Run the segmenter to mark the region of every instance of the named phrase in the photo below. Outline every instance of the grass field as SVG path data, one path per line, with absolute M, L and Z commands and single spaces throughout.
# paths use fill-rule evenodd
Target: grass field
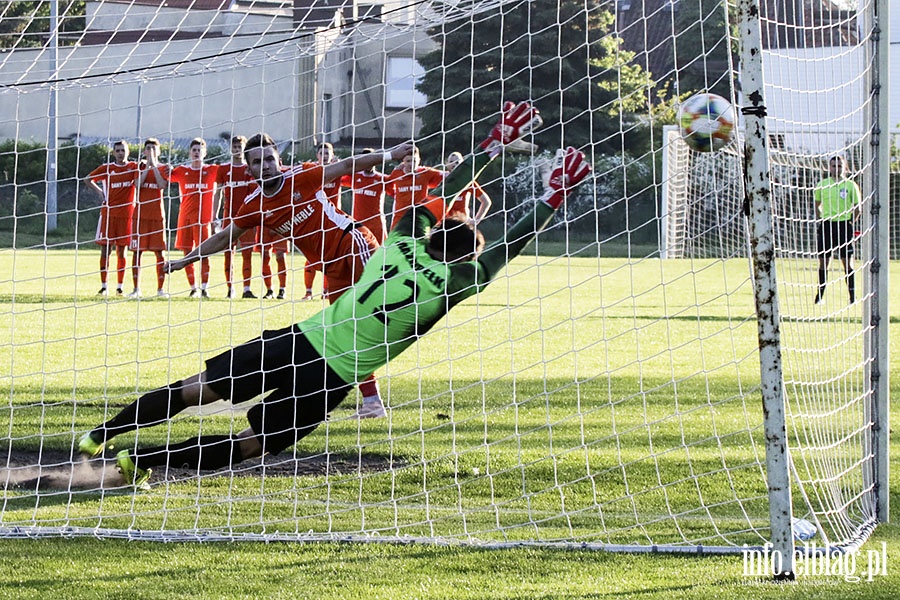
M 406 539 L 437 535 L 460 541 L 568 540 L 607 543 L 760 543 L 766 524 L 765 486 L 759 467 L 762 452 L 754 319 L 746 261 L 645 261 L 639 265 L 622 260 L 522 258 L 480 297 L 457 308 L 441 325 L 386 369 L 381 385 L 392 409 L 389 420 L 357 423 L 346 406 L 288 455 L 232 473 L 157 473 L 151 492 L 134 495 L 105 480 L 103 491 L 24 482 L 5 490 L 0 525 L 202 531 L 240 535 L 266 531 L 301 537 L 311 531 L 325 538 L 353 532 Z M 712 597 L 895 598 L 900 592 L 900 528 L 881 525 L 865 550 L 887 546 L 889 576 L 855 583 L 838 576 L 814 576 L 784 587 L 742 574 L 741 556 L 652 556 L 538 548 L 494 550 L 413 544 L 318 543 L 160 543 L 90 538 L 0 541 L 1 597 L 205 597 L 445 598 Z M 96 252 L 1 252 L 0 257 L 0 313 L 5 326 L 0 338 L 2 373 L 9 373 L 9 402 L 0 409 L 7 430 L 4 455 L 36 457 L 55 468 L 70 454 L 73 438 L 143 391 L 197 371 L 207 355 L 313 313 L 321 303 L 225 301 L 223 286 L 212 289 L 212 301 L 189 300 L 180 274 L 171 282 L 172 300 L 97 300 Z M 242 415 L 224 412 L 179 418 L 171 425 L 116 439 L 120 447 L 244 428 Z M 302 296 L 299 263 L 291 274 L 291 298 Z M 221 261 L 214 261 L 213 282 L 221 282 Z M 892 362 L 892 389 L 897 391 L 900 374 Z M 896 325 L 891 339 L 894 355 L 900 350 Z M 145 289 L 153 289 L 151 269 L 145 269 Z M 715 514 L 718 535 L 705 514 Z

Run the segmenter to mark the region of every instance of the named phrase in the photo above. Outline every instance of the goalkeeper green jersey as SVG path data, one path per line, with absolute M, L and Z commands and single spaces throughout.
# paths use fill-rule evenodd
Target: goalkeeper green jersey
M 332 304 L 316 315 L 297 324 L 310 342 L 340 378 L 349 383 L 357 383 L 394 358 L 430 329 L 454 306 L 481 290 L 510 259 L 516 256 L 553 215 L 553 209 L 539 201 L 532 210 L 509 230 L 505 239 L 486 248 L 477 261 L 449 264 L 434 259 L 427 253 L 428 233 L 436 218 L 427 210 L 410 210 L 367 263 L 358 282 Z
M 853 209 L 860 201 L 860 190 L 856 183 L 849 179 L 836 180 L 832 178 L 826 178 L 818 183 L 814 191 L 814 198 L 816 202 L 821 204 L 821 214 L 823 219 L 833 221 L 846 221 L 853 218 Z

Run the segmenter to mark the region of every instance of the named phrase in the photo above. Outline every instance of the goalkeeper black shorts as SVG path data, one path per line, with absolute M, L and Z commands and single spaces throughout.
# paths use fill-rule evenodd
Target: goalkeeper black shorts
M 325 418 L 348 394 L 354 386 L 345 382 L 330 368 L 296 325 L 281 329 L 264 331 L 261 336 L 222 353 L 206 361 L 206 384 L 219 395 L 235 404 L 245 402 L 270 391 L 268 396 L 248 410 L 247 417 L 251 427 L 260 439 L 264 452 L 275 454 L 293 445 L 317 427 Z
M 822 220 L 818 222 L 817 233 L 817 252 L 819 256 L 830 256 L 835 253 L 841 258 L 853 256 L 854 252 L 853 246 L 854 238 L 854 226 L 852 220 L 838 221 Z

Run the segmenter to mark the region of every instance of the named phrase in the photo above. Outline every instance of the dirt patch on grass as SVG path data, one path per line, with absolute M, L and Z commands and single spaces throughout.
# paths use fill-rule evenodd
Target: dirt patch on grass
M 36 451 L 11 451 L 4 449 L 0 455 L 6 467 L 0 468 L 0 489 L 20 492 L 35 491 L 80 491 L 126 486 L 111 457 L 83 460 L 79 457 L 73 458 L 70 452 L 48 450 Z M 337 476 L 380 472 L 403 466 L 404 462 L 396 457 L 367 453 L 328 453 L 306 454 L 286 452 L 280 455 L 247 460 L 229 469 L 205 471 L 174 466 L 155 468 L 150 480 L 151 485 L 166 480 L 172 482 L 212 476 L 261 478 L 268 477 Z

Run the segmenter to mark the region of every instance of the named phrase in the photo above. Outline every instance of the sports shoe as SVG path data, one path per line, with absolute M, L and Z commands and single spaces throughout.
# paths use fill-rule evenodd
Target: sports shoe
M 194 298 L 199 296 L 200 295 L 200 291 L 196 288 L 192 288 L 189 294 L 189 297 Z
M 85 433 L 78 441 L 77 445 L 78 451 L 82 456 L 88 459 L 98 457 L 103 451 L 105 446 L 105 442 L 95 442 L 89 433 Z
M 357 419 L 380 418 L 386 417 L 386 411 L 380 399 L 377 400 L 365 401 L 360 405 L 357 412 L 353 417 Z
M 263 297 L 263 299 L 274 299 L 274 295 L 272 290 L 271 289 L 267 290 L 267 291 Z
M 138 299 L 142 298 L 142 294 L 140 290 L 139 289 L 135 289 L 135 290 L 127 295 L 127 298 L 132 299 Z
M 156 296 L 159 298 L 168 298 L 170 297 L 168 293 L 161 289 L 159 291 L 158 289 Z
M 242 297 L 244 299 L 256 299 L 257 297 L 252 291 L 248 290 L 243 292 Z
M 305 295 L 302 297 L 301 301 L 310 301 L 313 299 L 313 295 L 311 291 L 307 291 Z
M 200 297 L 206 299 L 210 298 L 208 291 L 205 289 L 201 289 L 200 293 Z
M 818 304 L 822 303 L 823 299 L 823 296 L 819 293 L 817 293 L 814 300 L 814 304 Z
M 122 297 L 124 294 L 123 289 L 121 288 L 117 288 L 115 294 L 117 295 L 115 296 Z
M 97 292 L 97 296 L 106 297 L 108 296 L 108 291 L 106 287 L 102 288 Z
M 152 472 L 152 469 L 143 469 L 136 467 L 134 461 L 130 456 L 128 450 L 122 450 L 116 456 L 116 462 L 119 473 L 121 474 L 126 484 L 133 485 L 136 489 L 149 490 L 150 488 L 148 481 Z
M 236 297 L 236 294 L 233 288 L 228 288 L 226 295 L 227 300 L 228 299 L 232 299 Z
M 280 288 L 278 293 L 276 297 L 276 299 L 281 300 L 285 299 L 285 294 L 286 292 L 284 288 Z

